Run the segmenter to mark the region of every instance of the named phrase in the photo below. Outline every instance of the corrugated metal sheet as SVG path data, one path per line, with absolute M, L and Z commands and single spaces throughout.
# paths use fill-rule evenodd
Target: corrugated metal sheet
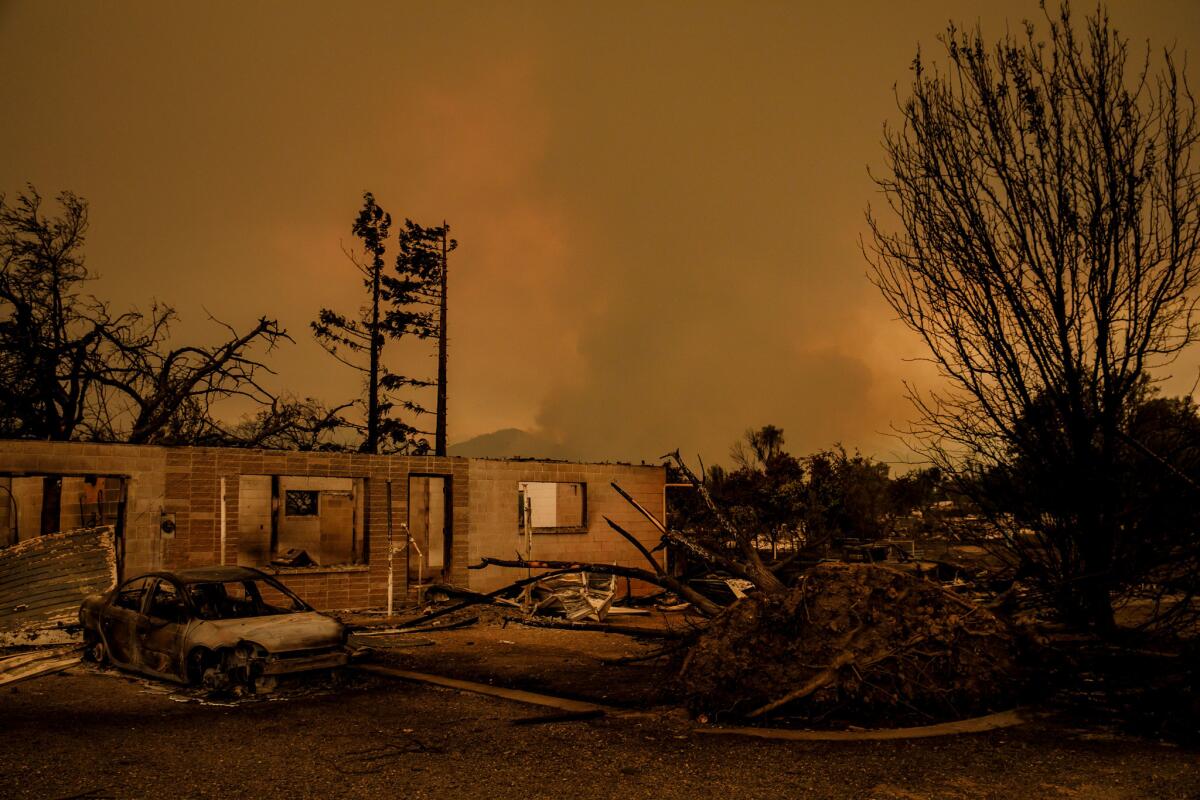
M 21 681 L 64 670 L 80 662 L 81 648 L 75 647 L 66 649 L 42 650 L 20 653 L 0 659 L 0 686 Z
M 43 536 L 0 550 L 0 635 L 75 623 L 80 603 L 87 595 L 109 591 L 118 580 L 114 530 L 110 525 Z

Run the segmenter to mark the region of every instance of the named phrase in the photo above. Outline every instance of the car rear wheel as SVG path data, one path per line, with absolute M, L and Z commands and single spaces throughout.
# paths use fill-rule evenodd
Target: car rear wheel
M 88 660 L 98 664 L 104 664 L 108 658 L 108 652 L 102 640 L 97 637 L 89 637 L 85 641 L 83 656 Z

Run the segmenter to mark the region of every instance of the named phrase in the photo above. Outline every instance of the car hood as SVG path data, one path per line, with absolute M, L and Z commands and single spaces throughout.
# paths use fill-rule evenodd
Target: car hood
M 343 626 L 335 620 L 316 612 L 295 613 L 234 619 L 202 621 L 192 632 L 193 643 L 206 645 L 211 648 L 232 646 L 243 640 L 251 641 L 274 653 L 341 646 L 343 638 Z

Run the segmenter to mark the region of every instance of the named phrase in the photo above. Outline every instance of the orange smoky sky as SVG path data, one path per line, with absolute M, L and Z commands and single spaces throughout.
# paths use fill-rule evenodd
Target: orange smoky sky
M 450 284 L 450 441 L 517 427 L 572 459 L 649 460 L 675 448 L 719 462 L 745 429 L 771 423 L 783 427 L 793 453 L 840 443 L 891 461 L 907 457 L 892 431 L 913 417 L 901 383 L 934 381 L 919 349 L 869 283 L 859 243 L 865 206 L 880 202 L 866 168 L 881 165 L 881 124 L 897 118 L 893 86 L 904 92 L 917 45 L 936 58 L 937 36 L 950 20 L 981 26 L 992 39 L 1041 14 L 1036 2 L 514 2 L 412 3 L 222 2 L 40 2 L 0 3 L 0 190 L 12 195 L 30 181 L 47 197 L 71 189 L 91 202 L 88 266 L 101 276 L 90 289 L 119 307 L 165 300 L 180 311 L 179 341 L 219 338 L 207 314 L 243 327 L 261 315 L 277 317 L 296 340 L 271 354 L 275 388 L 336 403 L 359 392 L 358 377 L 321 352 L 307 330 L 322 305 L 352 312 L 364 299 L 356 274 L 342 252 L 366 189 L 394 216 L 432 225 L 447 219 L 461 245 L 452 258 Z M 1200 54 L 1200 4 L 1193 0 L 1109 3 L 1113 23 L 1134 42 Z M 406 346 L 393 351 L 390 368 L 406 375 L 433 375 L 431 351 Z M 1187 392 L 1196 375 L 1196 358 L 1177 364 L 1171 390 Z

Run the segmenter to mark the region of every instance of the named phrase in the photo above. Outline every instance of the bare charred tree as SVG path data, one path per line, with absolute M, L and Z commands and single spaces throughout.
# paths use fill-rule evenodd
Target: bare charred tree
M 950 27 L 942 38 L 944 64 L 916 56 L 910 96 L 900 102 L 903 126 L 884 128 L 885 171 L 874 177 L 889 206 L 882 216 L 868 210 L 873 245 L 867 248 L 874 282 L 902 320 L 923 339 L 947 387 L 929 394 L 909 389 L 920 415 L 917 443 L 936 464 L 975 488 L 977 499 L 1000 525 L 1011 551 L 1070 619 L 1112 630 L 1114 593 L 1136 582 L 1147 567 L 1146 542 L 1131 522 L 1121 479 L 1129 451 L 1129 422 L 1150 370 L 1168 363 L 1197 338 L 1196 291 L 1200 268 L 1200 177 L 1195 160 L 1198 133 L 1194 100 L 1170 50 L 1153 72 L 1149 50 L 1142 61 L 1101 10 L 1078 25 L 1065 7 L 1047 13 L 1044 35 L 1027 22 L 1022 33 L 989 45 L 980 32 Z M 1022 485 L 1038 490 L 1023 497 L 989 495 L 981 475 L 1009 474 L 1019 467 Z M 1164 480 L 1161 491 L 1179 491 Z
M 295 450 L 304 451 L 344 449 L 335 437 L 343 429 L 351 426 L 343 414 L 353 403 L 330 407 L 312 398 L 280 398 L 253 416 L 234 426 L 226 442 L 233 446 L 282 450 Z
M 775 592 L 784 590 L 784 584 L 764 563 L 758 548 L 757 532 L 738 525 L 729 516 L 712 498 L 705 483 L 690 468 L 676 450 L 666 457 L 673 459 L 677 468 L 687 480 L 691 482 L 702 501 L 707 507 L 720 528 L 734 545 L 736 554 L 729 556 L 721 555 L 711 548 L 706 548 L 709 562 L 753 583 L 756 587 L 765 592 Z M 704 552 L 693 551 L 703 558 Z
M 244 333 L 222 323 L 227 337 L 220 345 L 171 347 L 169 332 L 176 313 L 168 306 L 154 305 L 147 315 L 137 311 L 113 313 L 107 304 L 82 290 L 91 277 L 82 253 L 88 227 L 87 201 L 68 191 L 58 195 L 58 214 L 48 213 L 37 190 L 30 185 L 12 203 L 0 195 L 0 436 L 62 441 L 83 440 L 186 444 L 246 444 L 245 440 L 219 420 L 213 405 L 223 399 L 242 397 L 261 407 L 259 418 L 277 436 L 285 436 L 288 426 L 300 426 L 297 402 L 279 400 L 259 379 L 270 371 L 255 350 L 269 350 L 287 334 L 275 321 L 264 318 Z M 58 478 L 46 478 L 43 528 L 51 531 L 57 524 Z M 322 436 L 331 429 L 328 421 L 319 429 Z
M 231 397 L 247 398 L 267 412 L 283 412 L 293 401 L 281 401 L 260 380 L 269 371 L 257 349 L 268 351 L 288 334 L 274 321 L 263 317 L 249 330 L 240 332 L 221 322 L 227 338 L 218 345 L 171 347 L 170 326 L 177 316 L 170 306 L 154 305 L 147 314 L 134 310 L 115 315 L 106 304 L 81 289 L 91 278 L 82 253 L 88 225 L 86 201 L 69 191 L 58 195 L 59 214 L 47 215 L 40 194 L 31 186 L 11 204 L 0 197 L 0 419 L 2 435 L 20 438 L 181 443 L 238 443 L 237 437 L 217 420 L 213 404 Z
M 81 253 L 88 226 L 87 203 L 69 191 L 59 195 L 60 215 L 46 216 L 41 197 L 31 185 L 10 204 L 0 195 L 0 433 L 7 437 L 70 440 L 87 417 L 87 401 L 92 389 L 98 352 L 103 342 L 100 330 L 110 321 L 105 307 L 79 293 L 79 286 L 89 277 Z
M 219 345 L 170 347 L 170 324 L 177 318 L 173 308 L 155 304 L 147 315 L 132 311 L 100 328 L 104 357 L 96 366 L 93 377 L 97 390 L 91 398 L 93 413 L 89 417 L 90 438 L 127 441 L 136 444 L 233 444 L 235 439 L 214 414 L 214 404 L 238 396 L 266 409 L 278 405 L 275 395 L 260 379 L 273 371 L 251 351 L 258 345 L 269 351 L 279 340 L 291 340 L 273 319 L 260 318 L 250 330 L 239 332 L 225 323 L 217 323 L 227 330 L 227 339 Z

